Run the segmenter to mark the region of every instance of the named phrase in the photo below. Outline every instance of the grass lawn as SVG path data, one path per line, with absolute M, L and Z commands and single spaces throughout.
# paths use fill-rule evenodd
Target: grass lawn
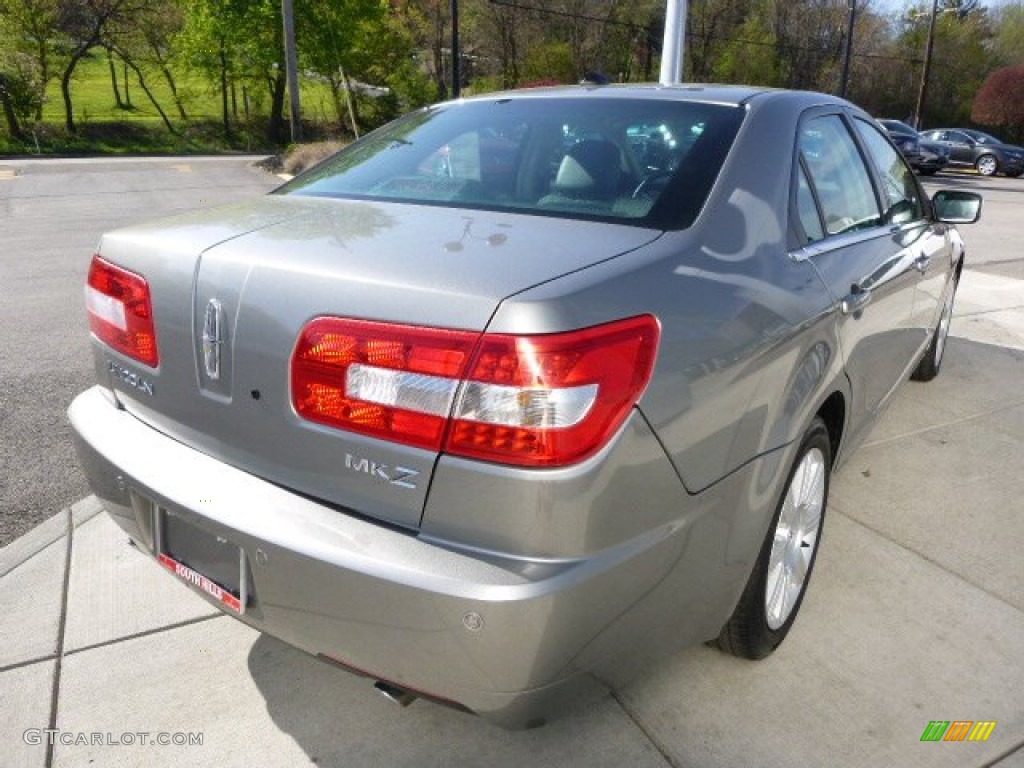
M 125 72 L 123 63 L 115 59 L 115 68 L 123 105 L 118 107 L 111 81 L 110 69 L 104 50 L 94 50 L 76 66 L 71 89 L 77 133 L 71 137 L 64 132 L 65 112 L 59 80 L 50 81 L 43 110 L 43 124 L 35 131 L 42 153 L 188 153 L 242 150 L 260 151 L 271 148 L 263 133 L 263 122 L 269 113 L 270 95 L 267 87 L 244 90 L 241 86 L 235 88 L 233 102 L 229 103 L 236 134 L 230 142 L 223 137 L 220 90 L 196 73 L 175 73 L 175 83 L 189 119 L 187 123 L 181 119 L 166 80 L 159 72 L 145 72 L 147 85 L 177 131 L 177 136 L 168 131 L 156 109 L 139 84 L 135 72 L 128 70 L 128 101 L 125 100 Z M 303 118 L 328 125 L 336 122 L 330 92 L 325 84 L 305 79 L 301 84 Z M 0 133 L 0 154 L 35 154 L 36 148 L 32 142 L 27 147 Z M 252 120 L 246 121 L 246 95 Z

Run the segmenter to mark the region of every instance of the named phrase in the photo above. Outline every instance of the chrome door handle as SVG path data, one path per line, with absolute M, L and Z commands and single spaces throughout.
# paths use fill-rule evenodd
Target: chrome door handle
M 843 315 L 848 315 L 853 314 L 863 309 L 871 301 L 871 293 L 870 289 L 865 289 L 857 284 L 852 284 L 850 293 L 840 301 L 840 309 Z
M 914 268 L 918 270 L 921 274 L 925 274 L 931 262 L 931 257 L 930 257 L 922 253 L 913 263 Z

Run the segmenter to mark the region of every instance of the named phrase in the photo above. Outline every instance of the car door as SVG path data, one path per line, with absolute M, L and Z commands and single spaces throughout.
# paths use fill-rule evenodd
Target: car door
M 916 282 L 910 327 L 918 348 L 911 361 L 915 360 L 926 345 L 937 322 L 939 311 L 952 270 L 951 251 L 947 225 L 932 220 L 926 194 L 913 172 L 876 127 L 866 120 L 854 117 L 853 122 L 876 171 L 884 209 L 884 219 L 905 249 L 909 251 L 916 273 Z
M 965 164 L 973 164 L 974 160 L 974 156 L 975 144 L 968 135 L 958 131 L 947 131 L 945 135 L 951 158 L 955 162 Z
M 795 197 L 793 207 L 797 236 L 802 241 L 792 257 L 811 261 L 834 297 L 837 333 L 851 387 L 850 419 L 851 439 L 855 441 L 871 415 L 880 408 L 905 375 L 917 345 L 912 333 L 911 318 L 917 281 L 912 252 L 900 227 L 887 222 L 872 172 L 847 117 L 843 113 L 815 110 L 806 115 L 800 127 L 797 145 Z

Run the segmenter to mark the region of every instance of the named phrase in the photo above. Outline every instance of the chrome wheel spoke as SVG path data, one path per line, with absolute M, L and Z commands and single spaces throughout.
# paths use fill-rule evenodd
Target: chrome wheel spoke
M 827 467 L 821 449 L 813 448 L 803 456 L 793 474 L 786 492 L 773 536 L 766 577 L 765 598 L 765 617 L 770 628 L 779 629 L 789 618 L 804 588 L 818 539 L 824 505 Z

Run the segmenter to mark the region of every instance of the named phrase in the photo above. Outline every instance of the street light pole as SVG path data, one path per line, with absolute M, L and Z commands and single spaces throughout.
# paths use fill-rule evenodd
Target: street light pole
M 845 99 L 848 86 L 853 42 L 854 36 L 854 29 L 856 17 L 856 0 L 849 0 L 848 4 L 849 16 L 846 33 L 845 47 L 843 64 L 840 87 L 840 97 Z
M 682 77 L 685 47 L 685 35 L 687 15 L 687 0 L 667 0 L 666 15 L 659 82 L 664 85 L 680 84 Z
M 918 130 L 922 129 L 922 115 L 927 93 L 928 81 L 933 53 L 936 21 L 938 9 L 938 0 L 933 0 L 929 24 L 925 56 L 921 81 L 914 114 L 914 128 Z

